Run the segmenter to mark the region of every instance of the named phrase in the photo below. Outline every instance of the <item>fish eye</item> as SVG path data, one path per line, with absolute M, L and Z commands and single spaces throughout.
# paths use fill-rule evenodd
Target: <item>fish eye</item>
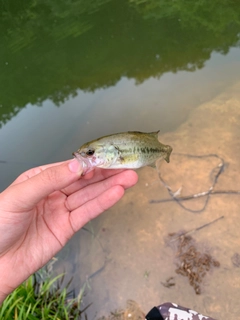
M 86 151 L 86 155 L 89 156 L 95 155 L 94 154 L 95 150 L 93 149 L 88 149 L 90 150 Z

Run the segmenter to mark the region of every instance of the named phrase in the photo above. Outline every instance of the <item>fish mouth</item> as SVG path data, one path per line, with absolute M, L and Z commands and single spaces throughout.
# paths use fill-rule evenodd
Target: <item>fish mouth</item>
M 94 170 L 94 166 L 91 163 L 88 158 L 84 158 L 82 155 L 77 152 L 73 152 L 72 154 L 74 158 L 76 158 L 81 165 L 82 165 L 83 171 L 82 175 L 84 175 L 89 172 L 93 170 Z

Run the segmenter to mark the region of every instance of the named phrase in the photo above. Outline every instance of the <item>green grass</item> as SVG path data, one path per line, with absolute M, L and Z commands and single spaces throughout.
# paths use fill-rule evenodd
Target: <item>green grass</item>
M 0 320 L 7 320 L 13 319 L 20 320 L 46 320 L 76 320 L 81 318 L 86 308 L 81 311 L 80 306 L 84 290 L 81 291 L 77 298 L 70 298 L 73 292 L 69 292 L 67 291 L 71 281 L 69 281 L 65 288 L 62 288 L 62 284 L 64 279 L 64 275 L 60 275 L 51 280 L 49 274 L 44 280 L 42 272 L 40 272 L 31 276 L 27 281 L 22 284 L 13 292 L 7 297 L 0 308 Z

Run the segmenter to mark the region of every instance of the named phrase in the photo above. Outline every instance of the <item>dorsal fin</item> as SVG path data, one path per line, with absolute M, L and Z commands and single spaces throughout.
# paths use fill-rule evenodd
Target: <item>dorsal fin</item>
M 155 132 L 150 132 L 149 134 L 153 135 L 154 137 L 158 139 L 160 132 L 160 130 L 159 130 Z

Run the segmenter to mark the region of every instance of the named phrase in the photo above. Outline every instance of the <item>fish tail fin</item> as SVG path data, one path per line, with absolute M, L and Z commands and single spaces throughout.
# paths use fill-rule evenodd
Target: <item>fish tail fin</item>
M 163 156 L 164 160 L 168 163 L 170 162 L 170 156 L 172 151 L 172 147 L 168 145 L 166 145 L 165 148 L 165 155 Z

